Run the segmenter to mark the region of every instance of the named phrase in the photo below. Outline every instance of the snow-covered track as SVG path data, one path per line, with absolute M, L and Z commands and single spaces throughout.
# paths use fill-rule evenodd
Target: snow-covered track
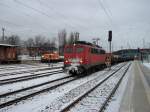
M 5 66 L 1 65 L 0 66 L 0 71 L 3 70 L 10 70 L 15 69 L 19 67 L 19 68 L 24 68 L 28 66 L 26 65 L 20 64 L 18 67 L 17 63 L 16 65 L 3 65 Z
M 4 73 L 0 74 L 0 77 L 13 75 L 17 75 L 21 74 L 34 72 L 47 70 L 58 69 L 64 67 L 62 66 L 58 67 L 54 67 L 52 68 L 46 67 L 42 68 L 34 67 L 38 69 L 36 69 L 22 70 L 20 70 L 16 72 L 9 72 L 11 73 L 7 72 L 9 73 Z
M 18 103 L 16 102 L 21 102 L 29 98 L 31 98 L 39 94 L 46 92 L 48 92 L 57 88 L 58 87 L 63 87 L 63 85 L 71 83 L 71 82 L 80 79 L 78 78 L 83 78 L 81 77 L 74 77 L 70 76 L 66 76 L 64 77 L 58 78 L 50 81 L 48 82 L 49 81 L 45 82 L 40 83 L 42 84 L 38 84 L 28 87 L 24 87 L 22 90 L 21 88 L 13 91 L 12 92 L 10 91 L 11 92 L 6 92 L 0 95 L 0 99 L 1 105 L 0 103 L 0 108 L 4 108 L 11 105 Z M 110 71 L 105 71 L 104 74 L 108 74 L 106 73 Z M 119 65 L 117 68 L 118 70 Z
M 15 70 L 25 69 L 29 68 L 27 69 L 32 68 L 38 68 L 40 66 L 28 65 L 21 64 L 17 64 L 15 65 L 8 65 L 2 66 L 0 67 L 0 71 L 4 71 L 4 70 L 8 71 Z M 44 67 L 44 66 L 43 65 L 43 67 Z
M 34 96 L 47 91 L 51 90 L 55 88 L 63 85 L 70 82 L 78 79 L 77 77 L 67 76 L 66 77 L 60 78 L 47 82 L 46 82 L 32 86 L 25 88 L 21 89 L 11 92 L 5 93 L 0 95 L 0 108 L 4 108 L 5 107 L 21 101 Z M 16 96 L 18 95 L 19 97 Z
M 73 97 L 71 101 L 68 100 L 70 99 L 61 99 L 61 101 L 69 101 L 69 102 L 65 104 L 61 107 L 58 109 L 54 110 L 52 109 L 48 110 L 49 112 L 53 111 L 60 112 L 64 112 L 71 111 L 76 112 L 80 111 L 82 112 L 86 111 L 93 112 L 101 112 L 105 107 L 107 103 L 113 94 L 116 90 L 127 71 L 130 66 L 130 64 L 129 64 L 121 67 L 117 70 L 113 72 L 105 78 L 98 82 L 97 84 L 90 88 L 90 86 L 88 90 L 83 92 L 78 96 L 74 98 Z M 95 110 L 94 106 L 98 105 L 98 109 L 100 110 Z M 115 81 L 114 84 L 111 85 L 111 81 Z M 98 100 L 92 101 L 92 98 L 94 99 L 94 98 Z M 98 92 L 102 93 L 103 94 L 98 94 Z M 109 88 L 109 86 L 110 84 L 111 88 Z M 78 89 L 81 90 L 81 89 L 82 88 Z M 51 107 L 52 106 L 48 107 L 51 108 Z M 106 93 L 104 92 L 107 91 Z M 61 105 L 60 103 L 59 106 Z M 73 92 L 72 94 L 74 94 Z M 115 79 L 117 80 L 114 80 Z
M 8 84 L 17 82 L 29 80 L 37 78 L 46 77 L 54 74 L 63 73 L 63 70 L 55 70 L 57 71 L 52 71 L 48 72 L 35 74 L 31 75 L 24 76 L 12 78 L 0 80 L 0 85 Z
M 99 112 L 103 112 L 107 106 L 107 105 L 112 97 L 114 95 L 120 84 L 123 79 L 123 78 L 127 72 L 131 64 L 129 64 L 129 65 L 126 69 L 117 83 L 109 94 L 108 96 L 102 105 L 99 111 Z

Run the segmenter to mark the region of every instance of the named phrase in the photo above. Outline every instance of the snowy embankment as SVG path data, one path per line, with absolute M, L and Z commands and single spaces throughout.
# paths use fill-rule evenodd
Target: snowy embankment
M 150 63 L 144 63 L 142 64 L 150 69 Z
M 124 96 L 125 91 L 127 86 L 128 80 L 130 75 L 133 75 L 131 74 L 132 72 L 132 64 L 129 69 L 123 79 L 120 85 L 119 86 L 119 87 L 116 91 L 114 95 L 110 101 L 110 102 L 107 107 L 105 111 L 106 112 L 119 112 L 119 107 L 120 109 L 121 102 Z

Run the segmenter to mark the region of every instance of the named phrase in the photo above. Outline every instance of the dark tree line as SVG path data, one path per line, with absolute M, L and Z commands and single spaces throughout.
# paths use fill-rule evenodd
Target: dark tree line
M 41 51 L 47 51 L 51 52 L 60 50 L 59 51 L 60 55 L 63 55 L 64 47 L 67 44 L 73 44 L 74 42 L 79 40 L 79 33 L 77 32 L 71 32 L 67 37 L 67 31 L 64 29 L 58 32 L 58 37 L 56 38 L 52 38 L 50 39 L 45 37 L 41 35 L 38 35 L 34 37 L 31 37 L 26 40 L 20 39 L 22 38 L 17 35 L 5 36 L 4 40 L 2 40 L 2 36 L 0 39 L 0 43 L 11 44 L 11 45 L 15 45 L 19 46 L 20 49 L 23 48 L 21 49 L 25 48 L 29 51 L 29 55 L 41 55 Z
M 48 52 L 52 52 L 57 51 L 56 39 L 54 38 L 50 39 L 43 37 L 45 36 L 37 35 L 39 36 L 35 36 L 34 38 L 29 38 L 25 41 L 23 42 L 23 46 L 27 48 L 29 52 L 29 55 L 37 55 L 35 56 L 40 55 L 43 53 Z
M 12 36 L 5 36 L 3 41 L 1 36 L 0 42 L 1 40 L 1 43 L 6 44 L 16 45 L 20 45 L 20 43 L 21 41 L 19 36 L 15 35 L 10 35 Z

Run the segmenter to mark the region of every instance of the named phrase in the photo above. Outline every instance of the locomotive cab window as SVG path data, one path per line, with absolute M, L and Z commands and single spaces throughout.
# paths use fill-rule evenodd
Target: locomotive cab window
M 80 53 L 84 51 L 84 48 L 82 47 L 77 47 L 76 50 L 77 53 Z
M 91 53 L 94 54 L 105 54 L 105 51 L 101 49 L 91 48 Z
M 100 54 L 105 54 L 105 51 L 104 50 L 100 50 L 99 53 Z
M 92 48 L 91 51 L 92 54 L 98 54 L 98 49 L 94 48 Z
M 69 47 L 65 49 L 65 52 L 68 53 L 72 53 L 73 52 L 73 48 L 72 48 Z

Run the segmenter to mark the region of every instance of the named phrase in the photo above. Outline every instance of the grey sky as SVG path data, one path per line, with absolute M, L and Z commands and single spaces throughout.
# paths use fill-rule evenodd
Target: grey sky
M 5 27 L 6 29 L 6 35 L 17 34 L 22 38 L 26 38 L 34 36 L 40 34 L 45 36 L 49 38 L 57 37 L 58 31 L 65 28 L 67 32 L 76 31 L 80 32 L 80 40 L 86 40 L 90 41 L 94 38 L 100 37 L 101 41 L 101 45 L 106 49 L 108 44 L 107 41 L 107 31 L 112 29 L 113 33 L 113 45 L 114 49 L 120 49 L 122 45 L 124 49 L 125 48 L 132 48 L 143 47 L 143 42 L 147 46 L 149 46 L 150 40 L 150 12 L 149 14 L 150 8 L 150 0 L 0 0 L 0 28 Z

